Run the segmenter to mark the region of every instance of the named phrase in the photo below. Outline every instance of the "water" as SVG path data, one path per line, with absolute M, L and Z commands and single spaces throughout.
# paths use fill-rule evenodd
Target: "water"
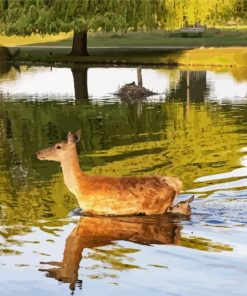
M 231 71 L 195 69 L 189 72 L 185 69 L 142 69 L 143 85 L 159 94 L 139 102 L 124 102 L 113 94 L 124 84 L 136 81 L 136 68 L 96 68 L 71 70 L 67 68 L 28 67 L 24 65 L 16 68 L 6 63 L 0 67 L 0 274 L 0 295 L 69 295 L 73 290 L 75 295 L 204 295 L 246 295 L 247 255 L 247 94 L 247 76 L 244 71 Z M 108 217 L 80 217 L 75 197 L 66 190 L 58 163 L 36 160 L 35 152 L 66 138 L 67 132 L 82 128 L 82 139 L 78 148 L 81 166 L 89 174 L 122 176 L 127 175 L 177 175 L 184 183 L 184 189 L 178 200 L 195 194 L 191 219 L 173 216 L 112 218 Z

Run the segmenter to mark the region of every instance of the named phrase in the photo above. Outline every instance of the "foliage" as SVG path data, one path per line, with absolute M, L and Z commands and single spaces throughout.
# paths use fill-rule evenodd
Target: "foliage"
M 73 30 L 76 32 L 88 31 L 125 32 L 128 30 L 135 31 L 139 29 L 146 30 L 151 30 L 155 28 L 166 29 L 175 29 L 187 25 L 194 25 L 198 22 L 203 25 L 232 24 L 234 25 L 246 23 L 247 13 L 247 0 L 212 0 L 208 1 L 200 0 L 110 0 L 103 1 L 97 0 L 72 0 L 68 1 L 62 0 L 3 0 L 0 5 L 0 31 L 8 35 L 31 35 L 32 33 L 47 34 L 57 34 L 60 32 L 69 32 Z
M 77 206 L 75 198 L 68 192 L 64 184 L 59 165 L 55 163 L 39 162 L 35 156 L 35 152 L 52 144 L 66 138 L 67 131 L 82 128 L 82 140 L 79 149 L 79 156 L 82 167 L 88 174 L 109 175 L 175 175 L 180 177 L 185 184 L 185 189 L 191 189 L 199 186 L 193 182 L 198 177 L 226 172 L 239 167 L 240 149 L 243 145 L 241 141 L 246 133 L 246 107 L 242 106 L 231 108 L 227 105 L 204 104 L 202 95 L 198 101 L 191 93 L 192 102 L 189 110 L 187 109 L 182 92 L 171 90 L 166 102 L 156 103 L 142 103 L 142 113 L 138 113 L 138 105 L 120 104 L 93 104 L 89 102 L 78 104 L 69 102 L 61 104 L 47 101 L 13 101 L 4 99 L 0 101 L 0 199 L 1 203 L 0 216 L 2 223 L 6 225 L 18 223 L 23 225 L 38 224 L 40 220 L 59 219 L 66 218 L 69 210 Z M 198 82 L 202 93 L 206 93 L 206 85 L 202 76 Z M 206 187 L 211 181 L 199 184 Z M 177 87 L 185 87 L 180 82 Z M 26 69 L 22 66 L 21 71 Z
M 86 31 L 90 30 L 95 31 L 102 30 L 107 32 L 112 31 L 127 31 L 128 27 L 151 29 L 157 27 L 160 17 L 158 14 L 162 13 L 161 5 L 161 1 L 157 0 L 152 1 L 144 0 L 109 0 L 105 1 L 95 0 L 75 0 L 67 1 L 55 0 L 51 1 L 39 0 L 7 0 L 8 8 L 1 6 L 1 20 L 2 26 L 0 26 L 1 31 L 8 35 L 31 35 L 32 33 L 47 34 L 57 34 L 60 32 L 68 32 L 73 30 L 76 32 Z
M 166 8 L 167 12 L 167 16 L 165 26 L 168 29 L 175 29 L 183 27 L 188 25 L 193 27 L 196 23 L 200 23 L 201 25 L 214 26 L 222 24 L 233 24 L 235 25 L 245 23 L 246 25 L 247 17 L 247 0 L 212 0 L 208 1 L 202 0 L 164 0 L 164 4 Z

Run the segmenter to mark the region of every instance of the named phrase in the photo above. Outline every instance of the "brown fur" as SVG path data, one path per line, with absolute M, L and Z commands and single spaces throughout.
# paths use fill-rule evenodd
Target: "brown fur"
M 81 208 L 88 214 L 109 215 L 121 215 L 144 214 L 148 215 L 155 214 L 161 214 L 165 213 L 172 203 L 176 194 L 180 191 L 182 184 L 180 180 L 174 177 L 153 176 L 141 177 L 131 176 L 133 177 L 119 177 L 97 176 L 86 176 L 80 169 L 76 148 L 76 140 L 80 139 L 79 131 L 76 135 L 68 134 L 68 141 L 59 143 L 52 147 L 37 152 L 37 157 L 42 160 L 51 160 L 60 161 L 62 168 L 64 177 L 64 181 L 69 190 L 75 195 Z
M 41 271 L 46 271 L 48 276 L 70 284 L 70 288 L 74 290 L 76 281 L 78 280 L 78 273 L 80 262 L 83 257 L 83 251 L 87 248 L 95 248 L 110 244 L 112 242 L 122 240 L 134 242 L 141 244 L 174 244 L 176 245 L 180 243 L 180 232 L 181 228 L 178 224 L 178 220 L 174 221 L 170 216 L 157 216 L 153 217 L 102 217 L 84 217 L 80 219 L 76 227 L 72 231 L 66 240 L 63 258 L 63 262 L 56 262 L 52 261 L 47 263 L 43 262 L 42 263 L 53 265 L 53 268 L 45 269 L 41 269 Z
M 190 204 L 194 199 L 194 195 L 185 201 L 182 201 L 178 203 L 177 204 L 170 207 L 167 211 L 168 212 L 175 214 L 177 214 L 189 216 L 191 215 L 191 209 Z

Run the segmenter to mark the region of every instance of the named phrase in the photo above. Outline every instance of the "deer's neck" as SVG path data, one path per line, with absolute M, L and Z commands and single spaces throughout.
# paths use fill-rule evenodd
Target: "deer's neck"
M 79 189 L 82 182 L 85 176 L 82 171 L 79 164 L 78 157 L 76 150 L 75 148 L 72 152 L 71 150 L 69 157 L 65 160 L 61 162 L 61 165 L 65 184 L 71 192 L 77 196 L 79 193 Z

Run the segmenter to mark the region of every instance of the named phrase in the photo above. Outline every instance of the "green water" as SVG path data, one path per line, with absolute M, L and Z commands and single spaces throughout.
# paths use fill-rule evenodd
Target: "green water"
M 0 295 L 69 295 L 72 290 L 77 295 L 190 295 L 246 295 L 247 255 L 247 87 L 244 77 L 239 78 L 228 72 L 218 73 L 209 70 L 188 72 L 177 69 L 142 69 L 144 85 L 160 94 L 140 102 L 125 102 L 114 96 L 114 91 L 124 83 L 132 82 L 136 77 L 136 69 L 98 68 L 79 70 L 74 75 L 67 69 L 21 66 L 19 70 L 9 65 L 0 65 L 0 259 Z M 38 161 L 34 152 L 65 139 L 69 130 L 73 131 L 82 128 L 82 138 L 78 146 L 79 157 L 82 169 L 88 174 L 123 176 L 128 175 L 176 175 L 184 182 L 184 190 L 177 200 L 196 194 L 192 207 L 192 215 L 190 219 L 169 216 L 113 218 L 79 217 L 76 210 L 78 206 L 75 197 L 65 188 L 59 164 L 54 162 Z

